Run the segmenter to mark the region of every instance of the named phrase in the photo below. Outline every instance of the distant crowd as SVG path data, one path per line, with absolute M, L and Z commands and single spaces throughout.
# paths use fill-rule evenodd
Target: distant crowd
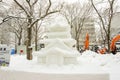
M 108 53 L 108 49 L 107 48 L 103 46 L 99 46 L 95 45 L 96 46 L 93 46 L 90 50 L 95 52 L 99 54 L 107 54 Z M 110 52 L 114 55 L 118 52 L 120 51 L 120 48 L 114 47 L 116 48 L 112 51 Z M 80 48 L 80 53 L 84 52 L 85 50 L 82 48 Z

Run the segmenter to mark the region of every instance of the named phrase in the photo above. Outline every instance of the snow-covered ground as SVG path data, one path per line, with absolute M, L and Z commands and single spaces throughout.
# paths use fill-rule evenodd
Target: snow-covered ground
M 117 55 L 107 54 L 103 55 L 99 54 L 89 51 L 86 51 L 82 53 L 83 54 L 78 57 L 78 64 L 61 65 L 42 65 L 37 63 L 37 59 L 35 55 L 33 59 L 34 60 L 26 60 L 26 55 L 11 55 L 11 58 L 9 67 L 1 67 L 2 70 L 6 70 L 19 71 L 31 72 L 40 73 L 55 73 L 55 74 L 59 73 L 68 74 L 72 74 L 77 73 L 77 74 L 81 73 L 85 74 L 83 73 L 109 73 L 110 75 L 110 80 L 120 80 L 120 53 L 115 54 Z

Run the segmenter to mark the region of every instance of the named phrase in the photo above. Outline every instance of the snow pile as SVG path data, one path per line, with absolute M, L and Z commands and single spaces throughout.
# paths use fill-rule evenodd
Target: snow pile
M 11 55 L 11 58 L 9 67 L 1 67 L 2 69 L 15 70 L 31 71 L 31 73 L 33 68 L 33 71 L 34 73 L 36 69 L 38 73 L 39 71 L 40 73 L 43 69 L 43 71 L 47 71 L 47 69 L 52 69 L 53 71 L 53 69 L 57 71 L 55 72 L 58 72 L 63 70 L 64 73 L 64 70 L 68 70 L 69 71 L 73 70 L 73 72 L 79 71 L 80 72 L 87 72 L 91 71 L 91 73 L 93 68 L 93 72 L 96 70 L 102 71 L 110 69 L 112 69 L 112 68 L 117 66 L 120 67 L 120 54 L 114 55 L 110 54 L 106 54 L 104 55 L 98 54 L 94 52 L 90 51 L 86 51 L 81 54 L 83 55 L 79 55 L 78 59 L 76 60 L 78 60 L 78 64 L 60 65 L 62 66 L 56 65 L 44 65 L 38 64 L 37 59 L 37 58 L 38 57 L 34 56 L 33 60 L 26 60 L 26 55 Z M 58 71 L 57 70 L 58 68 Z
M 86 51 L 82 53 L 83 54 L 79 56 L 77 60 L 78 60 L 78 64 L 73 64 L 58 66 L 60 65 L 42 65 L 37 63 L 37 58 L 38 57 L 34 56 L 33 60 L 29 61 L 30 60 L 26 60 L 26 55 L 11 55 L 11 59 L 9 67 L 2 67 L 0 68 L 4 70 L 21 71 L 29 72 L 42 73 L 57 73 L 72 74 L 77 73 L 77 74 L 81 73 L 85 74 L 83 73 L 109 73 L 110 75 L 110 80 L 120 80 L 120 75 L 119 77 L 120 71 L 120 55 L 119 53 L 115 55 L 109 54 L 101 55 L 103 54 L 98 54 L 94 52 L 90 51 Z
M 111 54 L 103 54 L 105 55 L 101 54 L 98 54 L 94 52 L 88 50 L 88 51 L 83 52 L 81 56 L 79 57 L 80 61 L 82 58 L 84 60 L 89 63 L 100 66 L 110 67 L 116 65 L 120 64 L 120 54 L 119 53 L 115 55 Z M 87 61 L 87 60 L 88 60 L 89 61 Z
M 103 73 L 103 71 L 99 68 L 95 67 L 97 66 L 91 65 L 88 63 L 87 65 L 89 66 L 85 66 L 86 62 L 84 61 L 80 62 L 82 61 L 78 61 L 81 63 L 79 64 L 74 65 L 74 64 L 65 65 L 59 66 L 61 65 L 42 65 L 37 63 L 37 59 L 34 55 L 34 59 L 30 61 L 28 60 L 26 60 L 26 56 L 24 55 L 12 55 L 11 57 L 11 61 L 9 67 L 1 67 L 1 69 L 8 70 L 23 71 L 27 72 L 31 72 L 42 73 L 40 72 L 45 73 L 64 73 L 68 74 L 77 73 Z

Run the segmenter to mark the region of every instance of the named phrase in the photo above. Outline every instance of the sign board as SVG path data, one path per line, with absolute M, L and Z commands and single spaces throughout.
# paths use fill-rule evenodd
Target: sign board
M 8 66 L 10 61 L 10 51 L 8 46 L 6 45 L 0 45 L 0 66 Z
M 26 54 L 26 46 L 24 45 L 19 45 L 21 46 L 17 46 L 17 53 L 20 54 Z

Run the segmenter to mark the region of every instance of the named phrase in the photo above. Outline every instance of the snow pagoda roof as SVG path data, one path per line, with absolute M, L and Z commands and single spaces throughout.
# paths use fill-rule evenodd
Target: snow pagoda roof
M 60 54 L 61 54 L 65 56 L 75 56 L 79 55 L 79 52 L 76 50 L 72 49 L 62 42 L 62 40 L 58 39 L 55 40 L 55 41 L 51 43 L 41 50 L 39 55 L 41 55 L 45 56 L 47 54 L 55 54 L 53 53 L 57 54 L 55 53 Z
M 74 50 L 70 50 L 70 51 L 63 49 L 55 47 L 53 47 L 45 51 L 40 52 L 39 56 L 40 55 L 41 56 L 45 56 L 49 54 L 50 55 L 54 54 L 54 55 L 58 54 L 56 55 L 62 55 L 66 57 L 76 57 L 80 54 L 78 52 Z M 78 54 L 76 54 L 77 52 Z

